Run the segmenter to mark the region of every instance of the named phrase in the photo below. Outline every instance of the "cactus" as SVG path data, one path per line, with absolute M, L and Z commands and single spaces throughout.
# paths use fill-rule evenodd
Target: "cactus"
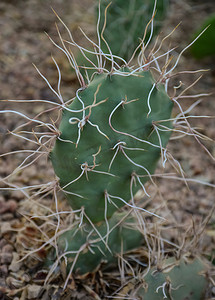
M 123 242 L 124 252 L 141 244 L 141 237 L 138 231 L 133 233 L 123 226 L 116 227 L 112 232 L 111 228 L 120 220 L 119 215 L 113 213 L 126 204 L 135 207 L 133 203 L 128 203 L 138 189 L 143 188 L 146 181 L 151 178 L 161 154 L 170 136 L 170 131 L 164 131 L 159 134 L 156 126 L 164 120 L 170 119 L 173 103 L 167 95 L 162 84 L 157 83 L 149 70 L 137 72 L 133 72 L 127 68 L 108 74 L 97 74 L 87 87 L 78 91 L 76 97 L 70 106 L 64 110 L 60 127 L 61 134 L 50 155 L 55 171 L 60 180 L 60 184 L 72 208 L 84 212 L 85 220 L 91 223 L 85 225 L 84 230 L 77 227 L 63 234 L 58 241 L 58 248 L 76 252 L 82 245 L 86 245 L 88 236 L 93 226 L 100 232 L 100 237 L 104 235 L 105 231 L 110 231 L 107 246 L 101 239 L 97 244 L 96 253 L 92 254 L 89 250 L 79 256 L 75 269 L 79 269 L 80 273 L 93 271 L 103 259 L 110 262 L 114 259 L 113 254 L 121 252 L 120 235 Z M 70 253 L 67 257 L 73 261 L 75 254 Z M 166 121 L 165 125 L 171 127 L 170 121 Z M 134 180 L 140 182 L 135 187 Z M 131 238 L 132 243 L 128 242 Z
M 182 300 L 180 299 L 199 300 L 204 299 L 204 295 L 206 291 L 207 283 L 206 277 L 205 275 L 206 271 L 206 267 L 203 262 L 199 259 L 194 259 L 193 261 L 187 262 L 184 259 L 178 260 L 171 258 L 162 261 L 162 267 L 155 267 L 151 269 L 144 279 L 144 283 L 145 287 L 140 289 L 138 292 L 138 296 L 145 300 L 154 300 L 165 299 Z
M 161 22 L 166 14 L 168 6 L 168 0 L 159 0 L 156 5 L 155 0 L 130 0 L 126 1 L 126 6 L 124 0 L 117 0 L 111 1 L 101 0 L 101 18 L 104 19 L 105 10 L 107 6 L 111 3 L 107 11 L 107 21 L 106 28 L 104 33 L 104 37 L 111 46 L 111 50 L 113 54 L 118 55 L 126 60 L 130 58 L 134 50 L 139 44 L 139 40 L 143 38 L 144 29 L 150 21 L 154 13 L 156 13 L 153 26 L 153 34 L 157 32 L 161 26 Z M 151 34 L 149 25 L 146 35 L 145 40 L 147 41 Z M 155 3 L 157 8 L 154 10 Z M 102 30 L 103 23 L 101 27 Z
M 184 120 L 190 135 L 199 136 L 190 127 L 182 108 L 178 102 L 183 92 L 176 96 L 176 86 L 171 100 L 168 94 L 168 82 L 184 50 L 180 53 L 172 67 L 172 58 L 169 54 L 173 49 L 167 51 L 164 55 L 160 54 L 160 46 L 154 47 L 147 54 L 143 40 L 140 45 L 137 62 L 139 66 L 126 63 L 124 59 L 113 55 L 110 51 L 104 52 L 101 44 L 97 45 L 92 41 L 95 50 L 94 54 L 75 43 L 70 33 L 71 44 L 79 48 L 82 54 L 89 53 L 96 56 L 98 65 L 92 64 L 93 73 L 86 83 L 74 58 L 61 38 L 63 48 L 57 45 L 67 56 L 71 65 L 75 70 L 81 86 L 76 92 L 76 96 L 72 101 L 64 102 L 60 90 L 61 75 L 57 62 L 53 59 L 59 73 L 58 91 L 54 90 L 47 80 L 48 85 L 61 102 L 57 107 L 63 110 L 59 131 L 56 122 L 46 123 L 36 118 L 30 118 L 21 113 L 5 110 L 22 116 L 29 121 L 50 130 L 50 135 L 45 132 L 40 137 L 40 132 L 32 130 L 33 134 L 37 137 L 38 148 L 34 153 L 39 152 L 42 144 L 47 150 L 55 137 L 55 144 L 50 154 L 50 158 L 59 181 L 59 185 L 56 179 L 42 186 L 41 190 L 34 194 L 42 194 L 49 189 L 53 189 L 56 208 L 56 213 L 51 213 L 47 217 L 57 218 L 54 235 L 49 240 L 49 234 L 45 234 L 48 241 L 30 254 L 37 252 L 49 245 L 53 247 L 48 255 L 47 262 L 51 266 L 46 281 L 59 266 L 69 274 L 62 273 L 66 277 L 65 288 L 73 271 L 81 275 L 95 271 L 104 261 L 109 265 L 116 262 L 117 256 L 121 257 L 124 253 L 142 245 L 144 235 L 149 252 L 153 250 L 148 241 L 148 234 L 142 215 L 137 213 L 138 210 L 147 211 L 135 204 L 134 195 L 141 188 L 149 196 L 144 185 L 149 179 L 154 184 L 153 175 L 160 157 L 162 157 L 163 167 L 168 157 L 166 146 L 173 128 L 171 117 L 173 102 L 177 103 L 180 111 L 174 121 L 174 126 L 183 124 L 182 129 L 178 128 L 178 132 L 186 135 Z M 188 265 L 183 261 L 168 260 L 163 261 L 172 267 L 151 270 L 145 278 L 147 288 L 139 289 L 138 296 L 154 300 L 157 296 L 178 299 L 181 286 L 184 284 L 183 297 L 188 297 L 192 294 L 194 298 L 200 296 L 205 287 L 205 278 L 198 273 L 203 270 L 201 261 L 196 260 Z M 57 193 L 59 187 L 63 191 L 73 211 L 61 211 L 58 206 L 58 200 Z M 68 213 L 73 216 L 73 224 L 64 223 L 64 228 L 61 227 L 60 213 Z M 194 278 L 198 283 L 198 289 L 186 285 L 186 279 L 182 281 L 186 276 Z M 158 59 L 166 56 L 159 66 Z M 151 252 L 147 259 L 151 262 Z M 31 188 L 40 188 L 39 184 Z M 126 204 L 126 209 L 119 211 Z M 43 101 L 56 105 L 50 101 Z M 129 205 L 133 210 L 128 210 Z M 48 139 L 42 143 L 44 138 Z
M 100 222 L 94 226 L 86 223 L 81 226 L 75 226 L 61 235 L 58 240 L 58 251 L 63 253 L 62 256 L 68 258 L 67 268 L 67 272 L 78 272 L 80 275 L 95 271 L 102 262 L 105 262 L 109 264 L 115 263 L 117 258 L 115 255 L 131 250 L 140 246 L 142 242 L 142 234 L 132 226 L 135 221 L 134 218 L 130 217 L 126 218 L 128 214 L 122 213 L 115 213 L 108 222 L 108 228 L 106 222 Z M 52 265 L 56 263 L 56 256 L 53 250 L 48 257 L 48 263 Z
M 99 24 L 99 30 L 102 35 L 100 38 L 101 42 L 100 46 L 103 52 L 105 53 L 109 52 L 106 43 L 108 43 L 113 54 L 125 59 L 126 61 L 130 59 L 136 47 L 138 47 L 140 40 L 144 38 L 144 43 L 145 43 L 154 36 L 161 26 L 162 21 L 166 15 L 169 0 L 161 0 L 157 1 L 151 0 L 127 0 L 125 5 L 125 0 L 116 0 L 112 1 L 108 0 L 98 0 L 99 5 L 97 7 L 97 15 L 100 21 Z M 88 53 L 86 54 L 87 58 L 77 52 L 77 63 L 81 68 L 80 70 L 83 76 L 86 77 L 85 68 L 87 68 L 88 75 L 90 78 L 93 72 L 91 61 L 95 64 L 97 64 L 97 59 L 95 55 Z M 146 27 L 148 23 L 149 25 L 146 30 L 146 34 L 144 36 L 144 30 Z M 105 16 L 106 14 L 105 30 L 103 31 Z M 149 22 L 153 20 L 153 27 Z M 152 27 L 154 31 L 150 31 Z M 105 38 L 106 42 L 103 42 Z M 92 47 L 91 51 L 93 51 Z
M 60 179 L 60 185 L 66 194 L 67 198 L 73 209 L 79 209 L 83 207 L 87 216 L 95 223 L 111 217 L 114 212 L 128 202 L 133 194 L 148 180 L 155 169 L 163 147 L 165 147 L 170 135 L 170 131 L 164 131 L 159 134 L 156 128 L 156 123 L 170 118 L 173 104 L 165 92 L 164 87 L 154 80 L 150 71 L 144 71 L 133 73 L 128 69 L 124 69 L 112 74 L 100 74 L 96 76 L 89 86 L 78 93 L 76 98 L 68 108 L 64 110 L 60 128 L 61 136 L 57 141 L 51 155 L 52 164 L 57 175 Z M 140 185 L 131 184 L 135 179 L 139 181 Z M 166 127 L 171 125 L 165 122 Z

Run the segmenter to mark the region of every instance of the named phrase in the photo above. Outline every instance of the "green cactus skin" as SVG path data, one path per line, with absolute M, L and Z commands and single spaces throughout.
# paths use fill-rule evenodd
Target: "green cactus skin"
M 104 20 L 105 9 L 111 1 L 111 5 L 108 7 L 107 14 L 107 24 L 104 32 L 104 36 L 109 45 L 111 45 L 111 50 L 113 54 L 122 57 L 126 60 L 129 59 L 136 47 L 138 46 L 139 42 L 143 37 L 144 29 L 152 18 L 155 1 L 153 0 L 126 0 L 126 6 L 125 4 L 125 0 L 101 0 L 101 19 Z M 161 26 L 161 22 L 164 18 L 166 14 L 168 6 L 168 0 L 158 0 L 156 7 L 156 14 L 154 19 L 153 34 L 157 32 Z M 147 41 L 151 33 L 150 30 L 150 26 L 149 26 L 145 41 Z M 105 45 L 103 45 L 103 50 L 105 49 Z M 101 23 L 101 31 L 103 25 Z
M 194 38 L 195 38 L 208 26 L 209 26 L 206 30 L 196 41 L 191 47 L 190 50 L 191 54 L 197 59 L 201 59 L 210 56 L 215 56 L 215 13 L 214 13 L 208 17 L 199 30 L 195 33 Z
M 140 41 L 143 37 L 144 29 L 151 20 L 155 3 L 155 0 L 126 0 L 126 6 L 125 4 L 125 0 L 100 0 L 100 27 L 99 25 L 100 34 L 103 30 L 103 21 L 105 18 L 105 11 L 108 6 L 106 14 L 107 18 L 107 21 L 103 35 L 106 41 L 111 48 L 112 54 L 119 56 L 127 61 L 130 59 L 136 47 L 139 45 Z M 97 58 L 95 54 L 85 53 L 88 59 L 88 60 L 79 52 L 76 58 L 82 75 L 86 80 L 87 76 L 91 77 L 94 71 L 90 62 L 91 60 L 96 66 L 97 62 Z M 156 6 L 155 15 L 153 21 L 153 28 L 152 37 L 157 33 L 160 28 L 168 10 L 169 0 L 158 0 Z M 104 53 L 109 53 L 106 43 L 101 38 L 101 48 Z M 151 34 L 151 27 L 149 25 L 144 42 L 146 43 Z M 99 4 L 97 7 L 97 19 L 99 15 Z M 87 70 L 87 75 L 86 77 L 85 67 Z M 94 47 L 89 50 L 94 51 Z
M 161 153 L 160 144 L 165 147 L 170 136 L 170 131 L 160 131 L 158 136 L 153 124 L 170 118 L 173 104 L 166 93 L 162 84 L 156 84 L 150 71 L 142 71 L 134 74 L 128 69 L 118 71 L 114 74 L 98 74 L 88 86 L 79 92 L 69 108 L 64 110 L 60 127 L 61 136 L 57 140 L 54 148 L 50 155 L 55 172 L 60 179 L 60 185 L 63 189 L 69 202 L 73 209 L 80 209 L 84 207 L 85 212 L 94 224 L 110 217 L 120 207 L 124 206 L 131 198 L 131 180 L 136 178 L 137 184 L 132 186 L 132 194 L 142 187 L 138 183 L 137 177 L 144 184 L 154 172 Z M 80 122 L 75 121 L 83 119 L 83 104 L 85 108 L 85 123 L 80 130 Z M 171 127 L 171 123 L 167 121 L 162 123 L 167 127 Z M 100 105 L 89 108 L 95 102 Z M 80 112 L 72 112 L 67 109 L 76 111 Z M 141 178 L 142 174 L 146 177 Z
M 125 213 L 115 213 L 109 220 L 109 230 L 108 239 L 101 240 L 98 234 L 91 225 L 86 223 L 80 227 L 77 226 L 61 235 L 58 241 L 58 249 L 59 253 L 64 253 L 70 251 L 78 252 L 81 248 L 80 254 L 76 257 L 76 253 L 70 253 L 63 256 L 67 258 L 67 272 L 68 274 L 74 260 L 76 260 L 73 271 L 80 275 L 95 271 L 103 261 L 109 265 L 117 260 L 116 254 L 125 252 L 140 246 L 142 241 L 142 236 L 140 232 L 136 230 L 132 223 L 136 221 L 131 217 L 127 217 L 125 221 L 121 221 L 126 217 Z M 105 237 L 107 234 L 107 225 L 105 222 L 101 222 L 95 226 L 97 231 L 100 233 L 100 236 Z M 56 255 L 53 253 L 48 256 L 48 264 L 53 264 L 51 262 L 56 260 Z M 108 249 L 107 244 L 110 248 Z
M 204 296 L 207 286 L 207 282 L 206 278 L 204 274 L 206 271 L 206 267 L 200 259 L 196 259 L 188 263 L 183 260 L 177 261 L 173 258 L 165 260 L 162 265 L 162 270 L 158 271 L 157 268 L 152 268 L 148 274 L 146 275 L 144 279 L 146 286 L 145 288 L 141 288 L 138 292 L 138 296 L 145 300 L 157 300 L 161 299 L 174 300 L 201 300 L 205 299 Z

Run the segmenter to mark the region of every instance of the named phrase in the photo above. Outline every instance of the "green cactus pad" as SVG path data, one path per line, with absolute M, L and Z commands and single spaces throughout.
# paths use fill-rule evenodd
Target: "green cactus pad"
M 152 18 L 155 1 L 153 0 L 126 0 L 126 6 L 125 4 L 125 0 L 101 0 L 101 31 L 103 26 L 105 10 L 107 6 L 111 3 L 107 10 L 107 22 L 104 33 L 104 36 L 106 40 L 111 47 L 112 53 L 126 59 L 129 59 L 135 49 L 138 45 L 143 36 L 145 28 Z M 168 0 L 157 0 L 156 11 L 155 9 L 156 14 L 153 21 L 153 35 L 158 31 L 165 16 L 168 8 Z M 149 26 L 145 40 L 146 43 L 151 33 L 151 27 Z M 105 43 L 102 47 L 103 50 L 106 49 Z
M 106 222 L 101 222 L 94 227 L 90 224 L 85 223 L 82 227 L 77 226 L 61 235 L 58 241 L 58 253 L 66 253 L 63 260 L 67 257 L 67 273 L 69 273 L 71 266 L 75 260 L 73 271 L 82 275 L 96 270 L 102 262 L 106 262 L 109 265 L 117 261 L 116 254 L 120 254 L 140 246 L 142 241 L 142 236 L 140 232 L 134 229 L 136 227 L 132 225 L 135 221 L 132 217 L 128 217 L 123 213 L 115 213 L 108 221 L 109 229 Z M 49 265 L 56 261 L 56 256 L 54 253 L 50 253 L 47 262 Z M 103 242 L 100 237 L 104 237 Z
M 160 145 L 165 147 L 170 136 L 170 131 L 156 131 L 153 124 L 162 124 L 170 128 L 172 124 L 168 121 L 160 121 L 170 119 L 173 104 L 166 93 L 162 84 L 156 84 L 150 71 L 144 71 L 133 73 L 129 69 L 117 71 L 118 74 L 97 74 L 88 87 L 80 91 L 70 106 L 64 110 L 60 127 L 61 136 L 56 141 L 55 147 L 50 155 L 55 172 L 60 179 L 60 185 L 64 191 L 69 202 L 74 210 L 84 207 L 86 215 L 95 223 L 110 217 L 120 207 L 124 206 L 131 198 L 131 178 L 133 181 L 132 194 L 136 193 L 141 187 L 140 181 L 144 184 L 154 172 L 161 153 Z
M 190 262 L 185 262 L 182 258 L 179 262 L 172 258 L 164 260 L 162 267 L 158 269 L 154 267 L 150 271 L 144 278 L 145 284 L 145 288 L 141 288 L 138 292 L 138 296 L 145 300 L 157 300 L 161 299 L 174 300 L 180 300 L 184 299 L 189 300 L 199 300 L 204 299 L 204 295 L 206 290 L 207 285 L 207 281 L 205 275 L 206 268 L 202 261 L 198 259 L 196 259 Z

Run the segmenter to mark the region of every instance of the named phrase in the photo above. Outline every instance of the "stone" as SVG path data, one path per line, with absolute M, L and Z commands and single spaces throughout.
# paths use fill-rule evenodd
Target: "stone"
M 42 287 L 38 285 L 34 284 L 30 285 L 29 285 L 27 289 L 28 289 L 27 295 L 27 299 L 40 299 L 38 298 Z

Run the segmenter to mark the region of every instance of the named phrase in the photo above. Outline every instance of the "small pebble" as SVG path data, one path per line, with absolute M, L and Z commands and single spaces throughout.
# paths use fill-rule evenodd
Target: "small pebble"
M 28 289 L 27 299 L 33 299 L 31 298 L 36 299 L 34 298 L 38 299 L 39 294 L 41 290 L 41 286 L 40 286 L 33 284 L 34 285 L 30 285 L 29 284 Z
M 6 292 L 6 283 L 4 278 L 0 277 L 0 288 L 1 286 L 0 295 L 0 299 L 5 299 L 3 298 Z
M 23 283 L 22 281 L 11 276 L 10 276 L 6 278 L 6 284 L 11 288 L 18 288 L 16 289 L 23 287 Z
M 9 270 L 13 272 L 15 272 L 19 271 L 22 265 L 22 262 L 19 262 L 19 260 L 20 258 L 18 253 L 17 252 L 13 252 L 13 258 L 11 263 L 9 267 Z
M 10 200 L 6 202 L 4 201 L 2 202 L 1 200 L 0 207 L 0 214 L 2 214 L 6 212 L 15 212 L 17 208 L 17 202 L 14 200 Z
M 9 222 L 4 222 L 1 224 L 0 231 L 2 235 L 7 233 L 11 231 L 11 223 Z
M 19 201 L 23 199 L 24 199 L 25 196 L 24 196 L 23 192 L 19 191 L 12 191 L 11 194 L 12 198 L 13 198 Z
M 2 248 L 2 252 L 5 253 L 12 253 L 14 248 L 11 244 L 7 244 Z
M 0 263 L 3 264 L 10 264 L 12 260 L 13 256 L 12 253 L 0 253 Z
M 4 264 L 0 266 L 0 277 L 6 277 L 8 274 L 8 269 L 7 265 Z
M 7 243 L 7 242 L 3 237 L 0 241 L 0 249 L 2 249 Z
M 14 219 L 14 214 L 10 213 L 5 213 L 0 216 L 1 221 L 8 221 Z

